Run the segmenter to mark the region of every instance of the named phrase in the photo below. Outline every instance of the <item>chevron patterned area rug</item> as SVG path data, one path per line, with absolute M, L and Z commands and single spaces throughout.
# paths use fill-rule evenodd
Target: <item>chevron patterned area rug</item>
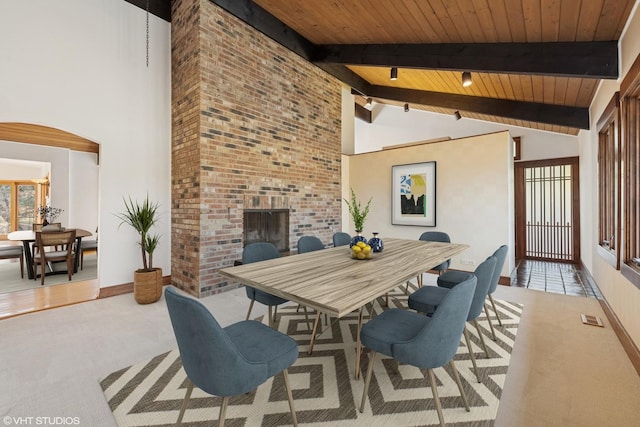
M 292 303 L 278 308 L 279 330 L 295 338 L 299 344 L 299 360 L 288 370 L 299 424 L 311 426 L 343 425 L 354 426 L 431 426 L 439 423 L 426 372 L 408 365 L 400 365 L 392 359 L 377 355 L 367 403 L 363 414 L 358 411 L 369 357 L 366 349 L 362 358 L 360 380 L 354 380 L 357 313 L 332 322 L 317 339 L 312 356 L 307 354 L 309 335 L 303 312 Z M 495 300 L 503 326 L 496 328 L 496 341 L 492 340 L 486 317 L 478 319 L 489 350 L 490 359 L 485 356 L 474 326 L 467 324 L 481 376 L 481 383 L 477 382 L 467 350 L 462 339 L 455 359 L 471 408 L 470 412 L 465 411 L 459 392 L 448 367 L 434 370 L 447 426 L 492 426 L 496 416 L 503 385 L 505 380 L 522 310 L 522 305 Z M 185 376 L 178 350 L 174 349 L 144 362 L 115 372 L 99 381 L 118 426 L 167 426 L 175 423 L 186 392 Z M 227 426 L 269 426 L 292 425 L 282 375 L 278 374 L 252 392 L 230 399 L 226 422 Z M 216 425 L 221 399 L 207 394 L 195 388 L 183 421 L 185 426 L 205 426 Z M 405 308 L 407 299 L 402 286 L 389 294 L 389 307 Z M 366 308 L 378 313 L 385 308 L 385 298 L 380 298 Z

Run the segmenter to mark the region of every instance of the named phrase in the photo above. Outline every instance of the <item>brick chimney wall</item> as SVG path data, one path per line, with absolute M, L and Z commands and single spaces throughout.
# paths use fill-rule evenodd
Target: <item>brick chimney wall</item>
M 290 209 L 289 247 L 294 248 L 301 235 L 315 235 L 328 244 L 333 233 L 341 229 L 341 85 L 339 81 L 234 17 L 207 0 L 183 0 L 172 4 L 172 82 L 173 121 L 172 166 L 172 277 L 174 284 L 195 295 L 205 296 L 239 284 L 226 282 L 216 271 L 241 259 L 244 209 Z

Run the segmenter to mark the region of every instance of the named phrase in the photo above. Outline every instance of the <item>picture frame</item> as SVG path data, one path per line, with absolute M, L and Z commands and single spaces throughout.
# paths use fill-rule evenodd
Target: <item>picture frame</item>
M 436 161 L 426 162 L 392 166 L 392 225 L 408 225 L 436 227 Z

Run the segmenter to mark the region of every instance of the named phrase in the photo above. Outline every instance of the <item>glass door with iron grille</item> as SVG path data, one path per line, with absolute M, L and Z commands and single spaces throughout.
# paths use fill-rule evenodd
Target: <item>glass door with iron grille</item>
M 516 256 L 519 260 L 524 258 L 567 262 L 580 262 L 579 223 L 579 183 L 578 158 L 565 158 L 559 159 L 515 163 L 516 191 Z

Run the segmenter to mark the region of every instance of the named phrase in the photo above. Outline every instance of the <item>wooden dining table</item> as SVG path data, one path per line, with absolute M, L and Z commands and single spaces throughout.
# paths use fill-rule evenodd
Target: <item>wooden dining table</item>
M 356 377 L 358 377 L 361 346 L 359 333 L 362 323 L 364 306 L 375 299 L 384 295 L 396 287 L 466 250 L 469 246 L 465 244 L 455 243 L 429 242 L 417 240 L 385 238 L 383 252 L 375 253 L 371 259 L 359 260 L 350 258 L 351 251 L 348 246 L 338 247 L 220 269 L 220 274 L 225 277 L 316 310 L 317 314 L 308 351 L 311 355 L 322 312 L 340 318 L 358 310 L 357 354 L 356 359 Z
M 13 231 L 7 235 L 7 239 L 14 241 L 22 241 L 24 247 L 25 261 L 27 269 L 28 278 L 33 280 L 36 274 L 33 267 L 33 255 L 31 245 L 36 239 L 36 232 L 31 230 Z M 92 233 L 86 230 L 80 229 L 76 229 L 76 248 L 80 248 L 82 239 L 84 237 L 92 236 Z M 76 250 L 76 255 L 74 261 L 74 273 L 77 273 L 79 264 L 79 257 Z M 69 228 L 64 231 L 74 230 Z

